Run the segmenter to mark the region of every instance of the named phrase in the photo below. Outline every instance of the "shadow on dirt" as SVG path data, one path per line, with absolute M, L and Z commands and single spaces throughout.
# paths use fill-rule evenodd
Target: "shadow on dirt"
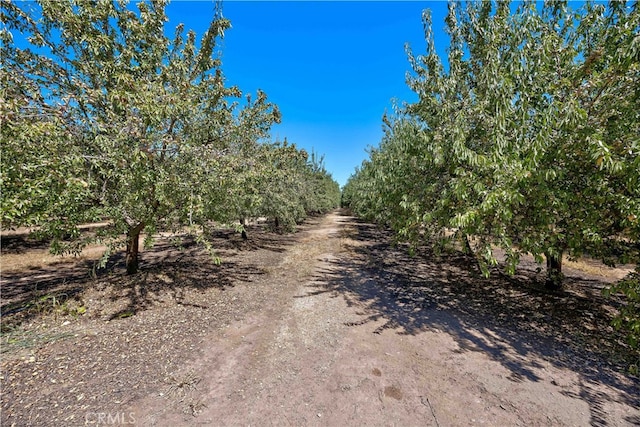
M 411 335 L 434 329 L 448 332 L 458 341 L 460 352 L 481 351 L 508 369 L 514 382 L 541 381 L 535 370 L 544 367 L 535 361 L 542 359 L 556 366 L 569 369 L 580 374 L 582 378 L 579 397 L 590 404 L 592 425 L 607 425 L 603 404 L 609 398 L 596 391 L 589 384 L 601 383 L 617 390 L 618 400 L 632 407 L 640 407 L 640 385 L 637 379 L 619 374 L 634 360 L 623 340 L 610 326 L 612 306 L 621 303 L 604 299 L 599 293 L 602 282 L 568 277 L 565 291 L 552 294 L 545 292 L 543 282 L 535 273 L 535 265 L 528 266 L 512 278 L 493 273 L 490 279 L 485 279 L 477 272 L 472 259 L 464 254 L 456 253 L 437 256 L 424 247 L 416 257 L 407 256 L 406 248 L 393 246 L 391 233 L 346 216 L 340 219 L 345 227 L 349 255 L 331 262 L 329 267 L 319 272 L 309 295 L 327 292 L 343 296 L 349 305 L 358 309 L 361 320 L 349 324 L 353 326 L 383 320 L 375 333 L 388 329 Z
M 28 235 L 24 234 L 13 234 L 11 235 L 2 235 L 0 245 L 2 254 L 24 254 L 30 250 L 41 249 L 48 249 L 49 245 L 49 241 L 32 238 Z
M 258 226 L 252 228 L 249 239 L 245 240 L 231 230 L 215 231 L 208 239 L 221 262 L 217 264 L 215 260 L 192 236 L 182 236 L 178 239 L 158 239 L 152 249 L 140 252 L 140 273 L 130 276 L 125 275 L 124 254 L 120 252 L 111 256 L 105 268 L 97 269 L 94 261 L 82 260 L 75 262 L 63 261 L 59 263 L 15 272 L 3 273 L 1 278 L 3 331 L 6 327 L 14 328 L 49 311 L 54 311 L 73 299 L 82 304 L 81 294 L 88 289 L 107 289 L 106 295 L 112 306 L 117 308 L 107 318 L 112 319 L 129 317 L 147 309 L 167 295 L 178 304 L 206 308 L 201 305 L 192 303 L 184 294 L 216 288 L 223 290 L 241 282 L 252 282 L 265 271 L 251 262 L 251 257 L 270 252 L 283 252 L 295 239 L 293 235 L 271 233 Z M 19 244 L 13 250 L 20 251 Z M 236 261 L 239 256 L 246 259 Z
M 248 238 L 243 240 L 240 233 L 234 230 L 216 230 L 210 233 L 210 238 L 216 241 L 215 249 L 220 250 L 250 251 L 265 250 L 281 253 L 285 251 L 286 247 L 294 243 L 295 239 L 295 233 L 285 233 L 281 234 L 274 232 L 268 230 L 267 224 L 261 224 L 257 225 L 251 225 L 245 227 Z

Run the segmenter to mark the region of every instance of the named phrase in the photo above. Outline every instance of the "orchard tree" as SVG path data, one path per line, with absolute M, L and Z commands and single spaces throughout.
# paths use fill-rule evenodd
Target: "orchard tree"
M 202 165 L 197 181 L 201 183 L 203 195 L 201 202 L 203 219 L 229 224 L 239 220 L 242 225 L 246 218 L 259 216 L 258 207 L 261 203 L 259 192 L 260 183 L 266 175 L 269 166 L 265 163 L 262 155 L 271 124 L 281 121 L 278 109 L 268 102 L 265 94 L 259 90 L 256 99 L 247 96 L 244 106 L 238 114 L 231 114 L 238 107 L 235 103 L 227 110 L 229 126 L 221 128 L 204 117 L 198 123 L 198 137 L 210 142 L 205 151 L 195 153 Z
M 513 15 L 505 1 L 492 10 L 490 3 L 468 5 L 464 12 L 452 8 L 448 22 L 452 34 L 460 34 L 471 57 L 463 61 L 461 49 L 456 57 L 467 74 L 467 83 L 460 86 L 472 90 L 460 93 L 470 106 L 467 110 L 469 127 L 462 152 L 475 176 L 474 181 L 486 184 L 454 225 L 472 224 L 472 232 L 480 228 L 507 251 L 512 272 L 521 253 L 532 253 L 535 257 L 546 256 L 548 274 L 547 285 L 553 288 L 561 287 L 563 254 L 575 257 L 587 253 L 611 261 L 630 260 L 635 248 L 621 243 L 624 238 L 637 242 L 640 193 L 639 167 L 640 100 L 637 93 L 640 80 L 640 61 L 637 31 L 640 25 L 639 11 L 621 3 L 611 3 L 609 7 L 589 3 L 575 12 L 562 2 L 548 3 L 540 10 L 534 2 L 521 3 Z
M 241 96 L 238 88 L 225 86 L 220 61 L 215 54 L 217 40 L 229 26 L 229 21 L 216 12 L 208 29 L 199 41 L 192 30 L 185 34 L 182 24 L 177 27 L 173 38 L 165 37 L 165 1 L 139 2 L 135 11 L 125 2 L 42 1 L 32 4 L 3 4 L 2 56 L 3 60 L 3 117 L 2 140 L 3 162 L 12 161 L 11 167 L 2 171 L 2 225 L 40 225 L 42 232 L 54 237 L 52 249 L 57 252 L 79 252 L 89 240 L 79 238 L 77 227 L 82 222 L 110 219 L 110 227 L 100 230 L 94 238 L 108 245 L 109 251 L 125 245 L 127 273 L 137 272 L 140 234 L 144 231 L 150 237 L 158 228 L 184 222 L 185 218 L 205 220 L 206 200 L 227 150 L 224 138 L 240 126 L 266 129 L 279 118 L 274 107 L 261 98 L 259 115 L 244 117 L 228 99 Z M 208 177 L 207 186 L 199 186 L 196 178 Z M 62 235 L 73 237 L 70 243 L 62 243 Z
M 294 144 L 290 144 L 286 141 L 263 145 L 261 154 L 262 164 L 265 168 L 263 177 L 260 182 L 259 190 L 262 204 L 259 209 L 264 216 L 273 219 L 275 230 L 283 229 L 290 231 L 294 229 L 296 224 L 304 219 L 306 214 L 301 197 L 303 191 L 303 169 L 306 164 L 306 154 L 298 150 Z
M 261 204 L 256 207 L 259 215 L 273 219 L 275 228 L 279 230 L 291 231 L 310 214 L 324 213 L 339 206 L 340 192 L 338 184 L 324 168 L 322 158 L 317 158 L 313 151 L 310 158 L 306 151 L 298 148 L 286 140 L 282 142 L 277 142 L 270 144 L 262 144 L 259 156 L 262 176 L 256 189 Z
M 318 156 L 313 150 L 310 156 L 307 156 L 307 161 L 303 171 L 303 189 L 302 198 L 304 209 L 307 214 L 321 214 L 336 208 L 340 205 L 340 189 L 339 185 L 326 170 L 324 164 L 324 156 Z M 303 152 L 303 158 L 306 152 Z
M 637 258 L 637 243 L 640 237 L 640 96 L 640 47 L 638 36 L 640 13 L 637 3 L 612 2 L 607 6 L 588 2 L 578 10 L 571 10 L 565 2 L 522 2 L 514 9 L 508 1 L 488 2 L 450 3 L 446 24 L 450 40 L 446 67 L 436 52 L 429 14 L 424 15 L 427 52 L 419 56 L 408 53 L 413 72 L 408 84 L 420 97 L 393 124 L 382 143 L 344 189 L 350 204 L 376 215 L 385 210 L 392 213 L 387 219 L 396 230 L 413 242 L 424 237 L 444 241 L 460 237 L 471 250 L 467 237 L 471 235 L 483 269 L 496 262 L 491 248 L 497 244 L 506 251 L 508 272 L 513 272 L 522 254 L 531 253 L 541 262 L 546 257 L 549 288 L 561 287 L 562 255 L 577 256 L 587 253 L 614 262 Z M 406 123 L 413 123 L 413 130 L 403 133 Z

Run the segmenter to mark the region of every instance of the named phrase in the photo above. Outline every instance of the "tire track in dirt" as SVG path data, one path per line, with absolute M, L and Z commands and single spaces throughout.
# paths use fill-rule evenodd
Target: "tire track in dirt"
M 353 250 L 373 243 L 354 238 L 357 231 L 352 218 L 333 212 L 311 228 L 300 233 L 298 241 L 272 269 L 269 284 L 260 290 L 268 304 L 206 338 L 196 358 L 183 370 L 198 376 L 199 383 L 179 396 L 153 395 L 134 403 L 132 410 L 143 425 L 432 425 L 437 426 L 502 425 L 631 425 L 640 415 L 631 398 L 624 395 L 624 388 L 600 383 L 531 353 L 523 354 L 501 338 L 501 331 L 427 301 L 420 307 L 406 305 L 387 290 L 387 285 L 367 266 L 370 261 Z M 631 390 L 638 388 L 631 380 L 619 378 Z M 409 330 L 408 324 L 421 326 Z

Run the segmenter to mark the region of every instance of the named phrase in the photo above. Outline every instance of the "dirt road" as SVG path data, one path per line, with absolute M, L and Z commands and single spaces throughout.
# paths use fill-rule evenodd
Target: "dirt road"
M 333 213 L 305 232 L 274 268 L 265 305 L 207 336 L 189 364 L 182 368 L 183 381 L 174 389 L 172 406 L 167 404 L 167 396 L 156 393 L 131 403 L 129 410 L 142 425 L 432 425 L 437 426 L 504 425 L 632 425 L 639 422 L 638 382 L 581 360 L 569 360 L 574 356 L 559 343 L 500 326 L 500 322 L 488 323 L 466 310 L 460 310 L 416 288 L 410 299 L 394 290 L 393 276 L 384 276 L 389 269 L 371 263 L 377 242 L 365 239 L 368 226 L 356 223 L 353 218 Z M 390 251 L 389 258 L 378 262 L 394 264 Z M 419 282 L 422 273 L 415 269 Z
M 403 248 L 393 248 L 388 233 L 338 212 L 306 222 L 297 234 L 280 236 L 256 229 L 247 242 L 232 233 L 219 235 L 214 243 L 224 263 L 217 267 L 193 244 L 176 249 L 161 242 L 141 256 L 143 273 L 129 278 L 116 268 L 95 279 L 87 278 L 80 265 L 56 264 L 2 273 L 3 339 L 1 415 L 3 426 L 139 425 L 144 426 L 309 425 L 314 426 L 374 425 L 421 426 L 522 425 L 615 426 L 640 425 L 640 380 L 625 373 L 627 361 L 615 359 L 623 345 L 610 327 L 610 302 L 598 296 L 604 279 L 568 270 L 567 292 L 549 295 L 535 286 L 535 266 L 525 263 L 515 279 L 494 275 L 489 280 L 479 276 L 469 264 L 469 259 L 459 253 L 437 256 L 426 251 L 411 259 Z

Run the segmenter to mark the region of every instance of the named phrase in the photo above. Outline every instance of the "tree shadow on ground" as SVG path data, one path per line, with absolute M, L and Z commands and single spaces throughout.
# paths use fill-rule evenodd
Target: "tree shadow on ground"
M 30 250 L 39 249 L 48 249 L 50 242 L 47 240 L 37 239 L 25 234 L 13 234 L 9 235 L 2 235 L 0 245 L 2 254 L 23 254 Z
M 213 289 L 224 290 L 232 287 L 239 283 L 251 283 L 259 276 L 265 274 L 263 270 L 255 265 L 228 260 L 217 265 L 205 254 L 198 249 L 187 251 L 183 249 L 178 259 L 171 259 L 165 256 L 162 262 L 150 265 L 139 273 L 132 276 L 120 276 L 110 280 L 111 289 L 109 297 L 118 309 L 112 309 L 109 320 L 131 316 L 164 302 L 167 298 L 174 301 L 178 305 L 204 309 L 209 308 L 207 304 L 206 292 Z M 127 302 L 123 307 L 122 302 Z
M 125 273 L 123 252 L 112 255 L 104 268 L 96 269 L 96 261 L 86 260 L 71 261 L 65 260 L 58 263 L 3 274 L 0 280 L 2 292 L 2 303 L 1 307 L 3 330 L 15 328 L 57 307 L 40 303 L 46 300 L 61 305 L 74 299 L 80 300 L 82 292 L 93 289 L 103 289 L 112 307 L 105 310 L 110 311 L 109 319 L 128 317 L 147 309 L 168 296 L 178 304 L 205 307 L 199 303 L 195 303 L 186 295 L 213 289 L 223 290 L 242 282 L 251 282 L 266 272 L 250 260 L 258 251 L 281 252 L 295 241 L 293 236 L 270 233 L 260 227 L 251 238 L 249 243 L 239 252 L 235 246 L 233 231 L 219 231 L 208 237 L 216 255 L 222 259 L 219 263 L 191 235 L 157 239 L 152 249 L 140 252 L 140 273 L 128 277 Z M 241 253 L 243 259 L 237 259 Z
M 386 329 L 396 330 L 400 334 L 414 335 L 426 330 L 441 330 L 450 333 L 459 345 L 459 352 L 480 351 L 509 370 L 511 380 L 515 382 L 542 380 L 535 371 L 543 367 L 537 361 L 542 359 L 558 367 L 570 369 L 581 376 L 579 397 L 590 404 L 592 425 L 607 425 L 603 405 L 610 397 L 599 392 L 591 385 L 601 383 L 617 390 L 617 401 L 635 407 L 640 407 L 640 385 L 638 379 L 621 374 L 635 357 L 624 344 L 622 336 L 610 327 L 612 309 L 621 301 L 608 300 L 589 289 L 601 289 L 603 284 L 596 280 L 568 277 L 566 291 L 554 293 L 545 292 L 543 280 L 534 273 L 535 268 L 523 269 L 511 278 L 494 273 L 488 280 L 479 275 L 472 258 L 460 253 L 437 255 L 423 247 L 419 256 L 409 257 L 405 247 L 392 245 L 393 236 L 387 231 L 349 217 L 341 217 L 345 226 L 348 255 L 331 261 L 328 267 L 318 273 L 309 295 L 327 292 L 345 297 L 348 305 L 357 308 L 362 319 L 349 324 L 355 326 L 377 321 L 384 322 L 374 332 L 379 333 Z
M 296 238 L 295 233 L 277 233 L 269 230 L 268 224 L 263 223 L 259 224 L 246 226 L 247 239 L 242 238 L 240 232 L 230 229 L 219 229 L 212 231 L 208 237 L 216 242 L 214 247 L 218 250 L 249 251 L 265 250 L 282 253 L 286 250 L 286 247 L 294 243 Z

